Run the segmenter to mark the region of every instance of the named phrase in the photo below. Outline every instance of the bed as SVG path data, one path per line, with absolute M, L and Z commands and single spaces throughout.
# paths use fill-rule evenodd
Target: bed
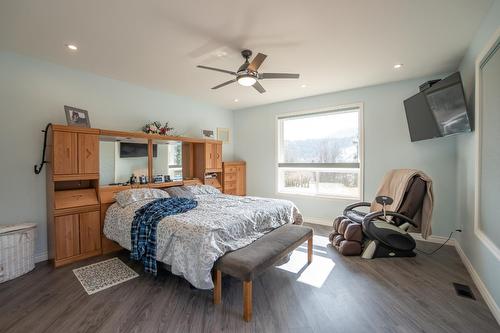
M 227 252 L 239 249 L 251 243 L 274 229 L 289 223 L 302 224 L 302 217 L 296 206 L 291 201 L 254 197 L 243 197 L 214 193 L 208 194 L 194 194 L 194 198 L 198 203 L 197 207 L 187 212 L 165 217 L 158 223 L 157 232 L 156 260 L 169 266 L 172 273 L 183 277 L 196 288 L 203 289 L 210 289 L 214 288 L 211 272 L 215 262 Z M 118 243 L 126 249 L 131 250 L 131 227 L 136 210 L 156 199 L 145 199 L 122 207 L 117 203 L 110 206 L 106 213 L 103 230 L 106 237 Z

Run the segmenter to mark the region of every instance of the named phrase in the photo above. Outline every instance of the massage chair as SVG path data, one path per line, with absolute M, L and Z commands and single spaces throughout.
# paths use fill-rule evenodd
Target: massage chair
M 350 205 L 345 208 L 343 214 L 335 219 L 333 225 L 333 230 L 329 238 L 332 245 L 342 254 L 347 256 L 360 255 L 366 259 L 381 257 L 404 257 L 415 256 L 416 242 L 408 232 L 409 227 L 420 227 L 412 220 L 422 207 L 426 193 L 426 182 L 416 175 L 408 184 L 400 206 L 397 211 L 388 211 L 385 207 L 393 203 L 393 199 L 387 196 L 379 196 L 374 200 L 384 208 L 380 211 L 366 212 L 357 209 L 364 207 L 370 207 L 371 203 L 361 202 Z

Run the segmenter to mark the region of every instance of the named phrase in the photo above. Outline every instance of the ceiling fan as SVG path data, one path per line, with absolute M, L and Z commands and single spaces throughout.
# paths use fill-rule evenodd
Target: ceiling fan
M 241 52 L 245 62 L 239 67 L 237 71 L 233 71 L 199 65 L 196 67 L 211 70 L 221 72 L 236 76 L 234 79 L 225 82 L 211 88 L 213 89 L 217 89 L 236 82 L 243 86 L 252 86 L 259 92 L 264 94 L 265 90 L 257 80 L 270 79 L 298 79 L 300 75 L 299 74 L 279 73 L 259 73 L 258 69 L 266 58 L 268 56 L 259 52 L 250 63 L 249 60 L 252 54 L 251 50 L 246 49 Z

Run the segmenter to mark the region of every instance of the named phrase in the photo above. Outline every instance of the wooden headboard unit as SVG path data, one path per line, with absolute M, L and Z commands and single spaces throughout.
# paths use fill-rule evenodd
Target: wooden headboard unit
M 153 145 L 162 141 L 173 141 L 182 142 L 182 172 L 184 181 L 133 185 L 139 187 L 160 188 L 193 184 L 209 184 L 220 188 L 222 180 L 222 141 L 209 139 L 155 135 L 138 132 L 128 132 L 76 127 L 53 124 L 48 127 L 46 140 L 47 164 L 46 172 L 48 255 L 55 267 L 61 266 L 103 253 L 108 253 L 122 248 L 115 243 L 109 240 L 103 235 L 103 226 L 104 218 L 109 207 L 114 201 L 115 193 L 131 188 L 131 186 L 102 186 L 100 170 L 100 141 L 113 139 L 117 141 L 137 139 L 142 142 L 148 142 L 148 162 L 147 179 L 153 179 Z M 211 177 L 207 178 L 208 173 Z

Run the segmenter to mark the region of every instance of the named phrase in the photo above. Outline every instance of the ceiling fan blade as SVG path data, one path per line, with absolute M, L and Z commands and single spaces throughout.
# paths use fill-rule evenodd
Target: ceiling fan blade
M 263 74 L 259 74 L 259 79 L 298 79 L 300 76 L 300 74 L 280 73 L 261 73 Z
M 266 58 L 268 56 L 259 52 L 254 58 L 250 64 L 248 65 L 247 69 L 256 72 L 258 69 Z
M 236 75 L 236 73 L 232 71 L 221 69 L 205 66 L 199 65 L 197 67 L 199 68 L 211 70 L 225 73 L 233 75 Z
M 266 91 L 258 81 L 252 86 L 260 93 L 264 93 Z
M 232 79 L 234 80 L 230 80 L 218 85 L 211 88 L 212 89 L 217 89 L 227 85 L 233 83 L 237 81 L 237 79 Z

